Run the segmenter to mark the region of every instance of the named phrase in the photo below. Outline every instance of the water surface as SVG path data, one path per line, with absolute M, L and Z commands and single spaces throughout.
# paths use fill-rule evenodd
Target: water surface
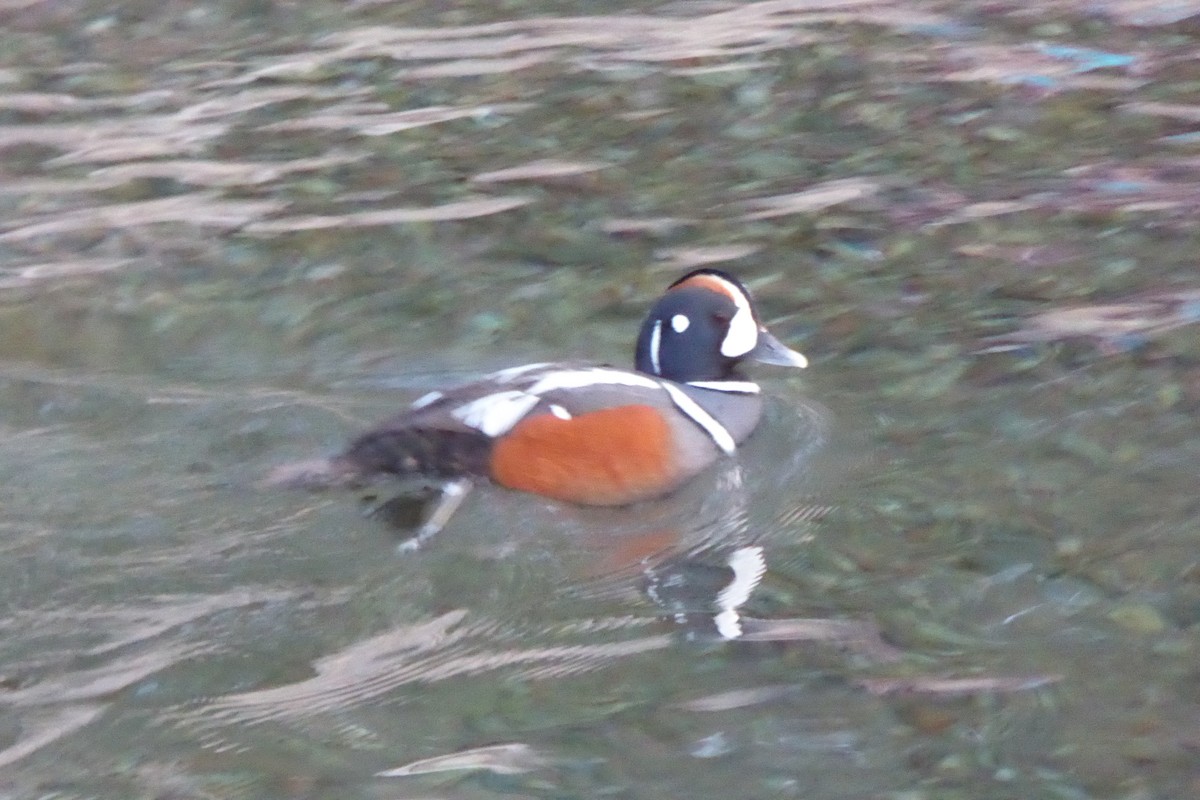
M 0 793 L 13 797 L 457 797 L 1152 798 L 1200 793 L 1200 579 L 1196 220 L 1200 183 L 1196 4 L 787 2 L 744 3 L 514 3 L 294 4 L 8 3 L 0 41 L 0 602 Z M 255 481 L 274 465 L 335 450 L 347 437 L 433 387 L 532 359 L 581 358 L 624 365 L 647 304 L 682 271 L 706 263 L 735 271 L 753 287 L 774 330 L 815 362 L 803 376 L 757 371 L 774 400 L 770 418 L 743 455 L 669 502 L 616 511 L 578 511 L 495 490 L 481 490 L 425 552 L 403 557 L 379 496 L 261 490 Z M 768 568 L 744 607 L 740 642 L 715 635 L 711 597 L 740 553 L 761 553 Z

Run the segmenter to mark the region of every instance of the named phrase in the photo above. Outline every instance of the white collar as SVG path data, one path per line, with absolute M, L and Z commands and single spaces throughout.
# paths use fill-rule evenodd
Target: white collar
M 757 394 L 761 391 L 759 385 L 751 381 L 720 380 L 718 381 L 689 381 L 682 385 L 701 389 L 740 394 Z

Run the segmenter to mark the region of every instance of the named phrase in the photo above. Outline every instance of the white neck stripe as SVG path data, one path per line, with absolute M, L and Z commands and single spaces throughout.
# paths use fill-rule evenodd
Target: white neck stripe
M 740 394 L 758 394 L 762 391 L 759 385 L 750 381 L 689 381 L 685 385 L 701 389 Z
M 662 320 L 660 319 L 655 321 L 651 331 L 651 335 L 649 345 L 649 353 L 654 374 L 661 375 L 660 354 L 660 350 L 662 327 Z
M 660 386 L 667 391 L 676 407 L 697 424 L 707 433 L 717 447 L 723 452 L 732 455 L 736 450 L 736 443 L 727 429 L 679 387 L 668 382 L 662 382 Z

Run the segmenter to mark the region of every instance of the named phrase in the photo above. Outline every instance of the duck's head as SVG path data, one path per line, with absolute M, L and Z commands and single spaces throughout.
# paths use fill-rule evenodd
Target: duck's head
M 685 275 L 673 283 L 652 307 L 640 330 L 636 351 L 636 370 L 678 382 L 731 380 L 738 378 L 737 365 L 746 360 L 802 368 L 808 363 L 804 355 L 787 347 L 771 334 L 760 321 L 750 293 L 736 278 L 720 270 L 700 269 Z

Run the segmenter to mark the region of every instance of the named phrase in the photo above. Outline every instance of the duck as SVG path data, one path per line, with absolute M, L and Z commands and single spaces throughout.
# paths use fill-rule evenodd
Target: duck
M 428 392 L 399 413 L 359 434 L 334 458 L 281 472 L 272 482 L 296 485 L 362 483 L 383 475 L 435 485 L 437 497 L 433 510 L 402 549 L 417 549 L 442 528 L 476 484 L 489 483 L 566 503 L 588 506 L 625 506 L 670 495 L 721 459 L 732 457 L 760 424 L 765 404 L 761 388 L 742 371 L 747 361 L 800 369 L 808 366 L 808 359 L 773 336 L 762 322 L 749 289 L 733 275 L 713 268 L 692 270 L 670 284 L 650 308 L 637 336 L 633 370 L 582 362 L 532 363 L 501 370 L 462 385 Z

